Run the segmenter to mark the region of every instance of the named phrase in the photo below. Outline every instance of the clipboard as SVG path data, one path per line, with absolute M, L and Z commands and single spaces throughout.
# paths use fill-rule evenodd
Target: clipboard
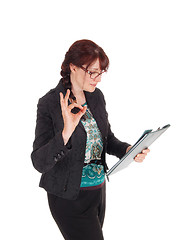
M 109 182 L 109 176 L 112 175 L 125 168 L 132 162 L 134 161 L 134 157 L 139 153 L 141 153 L 143 149 L 147 148 L 161 135 L 170 127 L 170 123 L 162 128 L 159 128 L 155 131 L 149 130 L 145 130 L 141 136 L 128 152 L 106 173 L 106 175 Z

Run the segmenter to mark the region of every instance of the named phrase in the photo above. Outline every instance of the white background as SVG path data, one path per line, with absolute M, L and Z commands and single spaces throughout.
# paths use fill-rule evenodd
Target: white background
M 97 1 L 75 1 L 49 0 L 16 1 L 9 0 L 0 2 L 1 42 L 0 46 L 1 110 L 1 172 L 0 176 L 1 192 L 0 216 L 2 220 L 1 227 L 1 239 L 63 239 L 50 213 L 45 191 L 38 187 L 40 173 L 34 169 L 30 158 L 36 121 L 36 111 L 38 99 L 48 91 L 56 86 L 60 78 L 60 68 L 65 53 L 74 41 L 85 38 L 93 40 L 102 47 L 110 58 L 110 66 L 109 71 L 98 86 L 103 92 L 105 96 L 109 118 L 113 133 L 121 140 L 133 144 L 145 129 L 155 129 L 169 123 L 171 127 L 150 147 L 151 151 L 143 163 L 133 162 L 128 168 L 112 176 L 107 184 L 107 204 L 105 221 L 103 230 L 105 239 L 110 240 L 114 239 L 139 240 L 172 239 L 183 240 L 184 203 L 183 188 L 184 177 L 183 150 L 183 106 L 184 100 L 182 82 L 184 78 L 184 14 L 183 1 L 157 0 L 152 1 L 146 0 L 109 1 L 105 0 Z M 109 166 L 118 161 L 116 157 L 108 155 L 107 160 Z

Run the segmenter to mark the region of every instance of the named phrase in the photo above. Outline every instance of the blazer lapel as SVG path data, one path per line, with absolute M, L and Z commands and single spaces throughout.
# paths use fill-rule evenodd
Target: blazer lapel
M 103 137 L 104 136 L 105 136 L 106 131 L 104 122 L 105 120 L 105 114 L 103 110 L 102 112 L 102 106 L 100 106 L 99 96 L 98 91 L 98 89 L 97 88 L 94 92 L 90 93 L 91 92 L 86 92 L 84 91 L 86 98 L 86 99 L 88 106 L 90 109 L 93 116 L 96 121 L 98 127 Z M 103 107 L 105 107 L 104 105 Z
M 101 132 L 103 138 L 104 135 L 105 137 L 105 133 L 106 131 L 104 121 L 106 120 L 105 118 L 105 114 L 101 109 L 102 106 L 99 106 L 99 95 L 97 89 L 93 92 L 89 92 L 85 91 L 84 92 L 86 99 L 87 104 L 93 116 L 96 121 L 98 127 Z M 63 86 L 61 79 L 60 81 L 56 87 L 56 94 L 57 106 L 57 110 L 58 114 L 61 114 L 60 105 L 60 97 L 59 93 L 62 92 L 65 97 L 66 93 L 66 89 Z M 78 126 L 81 127 L 85 132 L 85 129 L 81 121 L 80 120 Z M 69 100 L 68 103 L 69 104 L 70 104 Z

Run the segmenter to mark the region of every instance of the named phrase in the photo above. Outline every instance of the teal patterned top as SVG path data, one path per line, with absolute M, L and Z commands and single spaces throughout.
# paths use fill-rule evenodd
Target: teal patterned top
M 84 115 L 84 119 L 79 120 L 82 122 L 82 123 L 86 131 L 87 135 L 85 158 L 84 163 L 88 164 L 83 167 L 81 185 L 80 187 L 93 187 L 101 184 L 104 182 L 105 178 L 104 168 L 103 165 L 98 164 L 98 160 L 101 160 L 101 156 L 103 149 L 103 143 L 101 133 L 93 116 L 90 110 L 87 105 L 87 103 L 86 103 L 81 106 L 87 106 L 87 109 L 85 114 Z M 96 162 L 94 163 L 90 163 L 91 160 L 96 160 Z

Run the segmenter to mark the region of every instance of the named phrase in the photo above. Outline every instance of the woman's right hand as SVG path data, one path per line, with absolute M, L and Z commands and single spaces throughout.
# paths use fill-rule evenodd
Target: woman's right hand
M 62 134 L 63 134 L 63 138 L 65 143 L 65 145 L 74 131 L 79 122 L 80 118 L 85 114 L 87 108 L 86 106 L 82 107 L 82 106 L 76 103 L 71 103 L 73 104 L 68 105 L 68 101 L 70 93 L 70 91 L 68 88 L 65 97 L 65 99 L 60 91 L 60 101 L 62 113 L 63 118 L 64 122 L 64 128 Z M 76 114 L 74 114 L 70 111 L 75 107 L 76 107 L 80 109 L 80 111 Z

